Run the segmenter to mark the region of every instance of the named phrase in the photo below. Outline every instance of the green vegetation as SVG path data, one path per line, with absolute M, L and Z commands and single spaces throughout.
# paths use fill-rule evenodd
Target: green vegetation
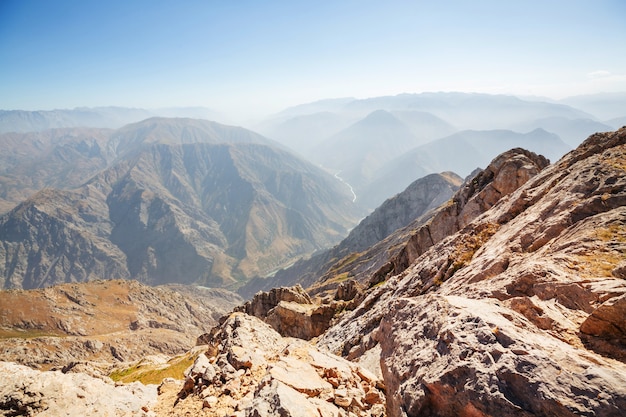
M 346 281 L 350 276 L 349 272 L 343 272 L 343 273 L 336 275 L 331 279 L 327 282 L 334 282 L 338 283 Z
M 32 339 L 42 337 L 62 337 L 66 336 L 65 334 L 46 331 L 38 329 L 18 330 L 20 329 L 0 329 L 0 339 L 20 338 L 21 339 Z
M 151 384 L 160 384 L 164 379 L 169 377 L 180 380 L 184 378 L 184 371 L 193 364 L 199 354 L 187 354 L 185 355 L 176 357 L 172 359 L 165 365 L 143 364 L 139 364 L 129 368 L 115 371 L 110 374 L 110 378 L 117 382 L 129 383 L 138 381 L 146 385 Z

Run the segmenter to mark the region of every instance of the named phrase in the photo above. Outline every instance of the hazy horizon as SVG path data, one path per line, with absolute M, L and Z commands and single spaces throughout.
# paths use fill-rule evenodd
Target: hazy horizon
M 43 110 L 109 106 L 139 108 L 206 107 L 235 119 L 266 116 L 291 106 L 334 97 L 362 98 L 424 92 L 451 91 L 547 97 L 555 100 L 582 94 L 626 92 L 626 24 L 626 3 L 616 0 L 588 1 L 440 2 L 405 1 L 272 2 L 236 2 L 192 1 L 181 4 L 163 1 L 101 2 L 11 0 L 0 2 L 0 109 Z

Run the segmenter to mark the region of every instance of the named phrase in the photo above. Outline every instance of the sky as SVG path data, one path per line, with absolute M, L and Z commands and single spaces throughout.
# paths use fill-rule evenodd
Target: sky
M 207 0 L 199 1 L 125 0 L 0 0 L 0 109 L 46 110 L 60 108 L 111 106 L 151 108 L 194 106 L 205 106 L 235 117 L 261 117 L 297 104 L 334 97 L 366 97 L 437 91 L 454 91 L 543 96 L 558 99 L 573 95 L 626 91 L 626 0 L 481 0 L 451 1 L 345 0 L 287 1 Z

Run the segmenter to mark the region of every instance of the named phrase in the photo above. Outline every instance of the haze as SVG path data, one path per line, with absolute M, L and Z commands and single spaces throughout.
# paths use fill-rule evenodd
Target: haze
M 88 106 L 120 106 L 149 108 L 183 106 L 206 106 L 236 118 L 262 117 L 295 104 L 331 97 L 367 97 L 431 91 L 461 91 L 545 96 L 556 99 L 579 94 L 626 91 L 626 2 L 618 0 L 578 1 L 343 1 L 313 2 L 291 1 L 185 1 L 64 1 L 3 0 L 0 4 L 0 108 L 34 110 Z

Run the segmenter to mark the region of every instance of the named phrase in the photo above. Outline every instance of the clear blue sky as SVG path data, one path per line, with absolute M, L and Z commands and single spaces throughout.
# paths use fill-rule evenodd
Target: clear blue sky
M 0 109 L 44 109 L 110 105 L 153 108 L 171 106 L 205 106 L 230 112 L 267 114 L 295 104 L 331 97 L 366 97 L 428 91 L 470 91 L 547 96 L 557 98 L 584 93 L 626 91 L 626 0 L 536 0 L 398 1 L 394 0 L 264 1 L 224 0 L 220 1 L 100 0 L 0 0 Z

